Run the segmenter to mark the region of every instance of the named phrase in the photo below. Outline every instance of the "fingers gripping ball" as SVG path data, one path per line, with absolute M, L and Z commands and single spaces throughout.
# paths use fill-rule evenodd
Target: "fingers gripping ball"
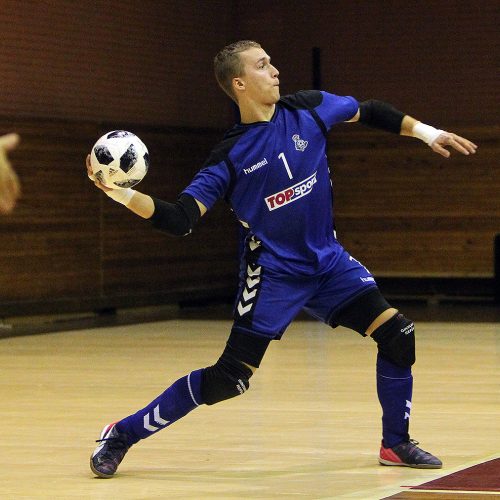
M 377 344 L 379 353 L 397 365 L 404 368 L 411 367 L 415 362 L 415 345 L 414 326 L 413 322 L 402 315 L 398 313 L 391 318 L 379 327 L 372 333 L 371 337 Z
M 148 150 L 144 143 L 134 134 L 130 132 L 121 130 L 116 130 L 103 135 L 94 145 L 91 152 L 90 160 L 93 176 L 99 181 L 107 187 L 113 189 L 124 189 L 133 187 L 141 181 L 147 173 L 149 166 L 149 155 Z

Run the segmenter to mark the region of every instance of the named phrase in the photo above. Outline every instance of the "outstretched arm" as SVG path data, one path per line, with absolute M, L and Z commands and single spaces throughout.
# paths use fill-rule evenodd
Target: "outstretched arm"
M 441 130 L 437 130 L 433 127 L 424 124 L 409 115 L 405 115 L 402 122 L 400 134 L 402 135 L 414 137 L 421 139 L 429 145 L 433 151 L 447 158 L 450 157 L 450 152 L 445 147 L 451 147 L 457 151 L 465 155 L 474 154 L 477 149 L 477 145 L 473 143 L 469 140 L 453 133 Z
M 400 134 L 401 135 L 419 138 L 430 146 L 433 151 L 447 158 L 451 155 L 445 147 L 451 147 L 457 151 L 465 155 L 474 154 L 478 146 L 467 139 L 450 132 L 436 129 L 417 120 L 416 119 L 397 110 L 391 105 L 382 101 L 373 100 L 369 100 L 361 103 L 358 111 L 353 118 L 347 121 L 352 122 L 358 121 L 364 125 Z
M 156 228 L 177 236 L 185 235 L 190 233 L 194 225 L 198 220 L 207 210 L 203 204 L 194 198 L 183 193 L 175 203 L 169 203 L 152 197 L 132 189 L 111 189 L 105 186 L 96 179 L 93 174 L 90 163 L 90 154 L 86 159 L 87 174 L 97 187 L 103 191 L 106 195 L 115 201 L 125 206 L 134 213 L 145 219 L 150 219 Z

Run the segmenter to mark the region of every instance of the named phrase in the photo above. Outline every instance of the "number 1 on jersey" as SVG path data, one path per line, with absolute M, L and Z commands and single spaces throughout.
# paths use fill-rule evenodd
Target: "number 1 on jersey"
M 293 179 L 293 175 L 292 174 L 286 158 L 284 153 L 283 152 L 278 155 L 278 158 L 282 160 L 284 164 L 285 168 L 290 179 Z

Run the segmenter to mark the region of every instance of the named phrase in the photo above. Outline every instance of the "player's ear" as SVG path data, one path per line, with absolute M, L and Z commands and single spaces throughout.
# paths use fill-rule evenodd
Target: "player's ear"
M 235 92 L 240 92 L 244 90 L 245 90 L 245 82 L 239 77 L 235 77 L 232 81 L 233 88 Z

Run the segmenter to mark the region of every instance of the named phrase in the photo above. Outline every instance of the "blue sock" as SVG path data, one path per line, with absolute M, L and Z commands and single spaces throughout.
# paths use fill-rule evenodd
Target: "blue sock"
M 121 420 L 117 424 L 117 429 L 122 432 L 126 432 L 129 437 L 129 447 L 140 440 L 148 437 L 173 423 L 184 416 L 198 406 L 203 403 L 201 395 L 201 376 L 203 369 L 192 372 L 188 375 L 179 379 L 159 396 L 144 408 L 135 413 Z
M 386 448 L 391 448 L 402 442 L 409 440 L 408 430 L 411 405 L 413 378 L 411 372 L 411 368 L 402 368 L 390 361 L 379 353 L 377 359 L 377 391 L 379 399 L 383 412 L 382 420 L 383 432 L 383 443 Z

